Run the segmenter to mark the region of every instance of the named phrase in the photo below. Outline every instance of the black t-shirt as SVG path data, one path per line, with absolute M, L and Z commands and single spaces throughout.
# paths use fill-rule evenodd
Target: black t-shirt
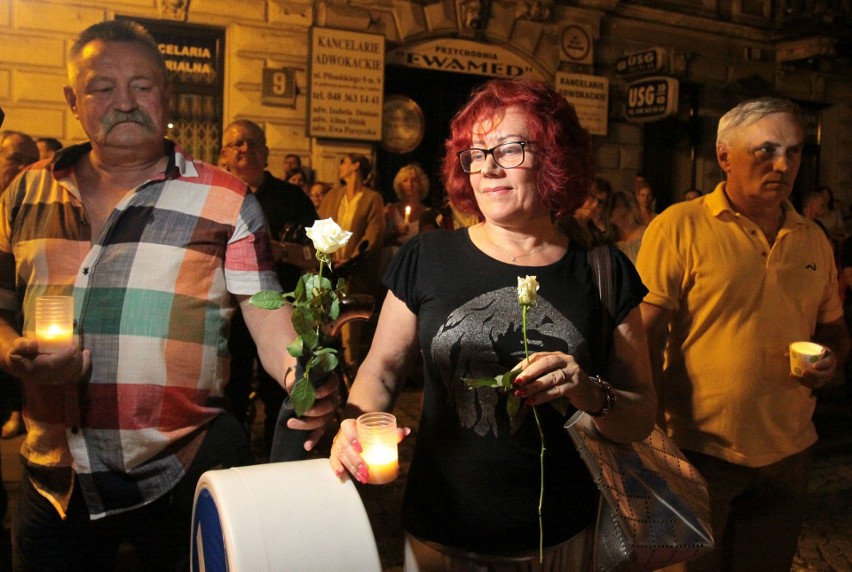
M 560 351 L 574 355 L 587 373 L 604 373 L 594 364 L 604 361 L 597 338 L 602 314 L 598 291 L 592 279 L 586 251 L 573 244 L 559 262 L 545 267 L 526 267 L 506 264 L 489 257 L 472 245 L 467 228 L 455 231 L 438 230 L 418 235 L 401 248 L 384 277 L 388 288 L 418 316 L 419 337 L 424 357 L 424 398 L 422 415 L 403 505 L 403 526 L 417 537 L 485 554 L 510 554 L 538 549 L 538 518 L 540 443 L 533 412 L 525 406 L 514 420 L 507 417 L 505 396 L 492 388 L 468 389 L 462 379 L 494 376 L 510 370 L 523 359 L 522 312 L 517 300 L 517 278 L 534 275 L 540 284 L 537 304 L 527 315 L 529 351 Z M 549 404 L 538 407 L 545 434 L 545 493 L 542 511 L 546 547 L 568 539 L 594 522 L 598 491 L 563 427 L 565 417 Z M 614 286 L 617 297 L 615 323 L 619 324 L 647 293 L 630 261 L 612 248 Z
M 312 226 L 318 218 L 315 208 L 309 197 L 297 186 L 276 178 L 269 173 L 265 172 L 264 183 L 254 192 L 268 222 L 270 230 L 270 239 L 279 241 L 281 232 L 288 225 L 300 225 L 304 227 Z M 293 291 L 302 272 L 297 267 L 287 264 L 277 264 L 276 268 L 282 287 L 285 292 Z

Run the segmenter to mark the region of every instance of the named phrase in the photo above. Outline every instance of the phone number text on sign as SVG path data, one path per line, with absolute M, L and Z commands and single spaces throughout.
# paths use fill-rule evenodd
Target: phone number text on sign
M 310 85 L 308 136 L 315 137 L 376 141 L 381 140 L 385 41 L 384 36 L 324 28 L 312 28 L 309 78 Z

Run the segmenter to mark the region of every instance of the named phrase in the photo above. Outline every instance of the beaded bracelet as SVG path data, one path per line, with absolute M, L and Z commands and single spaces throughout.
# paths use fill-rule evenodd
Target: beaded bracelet
M 595 412 L 587 412 L 590 416 L 598 418 L 604 418 L 615 406 L 617 399 L 617 395 L 612 388 L 611 384 L 597 376 L 589 376 L 589 380 L 596 384 L 602 391 L 605 399 L 605 403 L 601 409 Z

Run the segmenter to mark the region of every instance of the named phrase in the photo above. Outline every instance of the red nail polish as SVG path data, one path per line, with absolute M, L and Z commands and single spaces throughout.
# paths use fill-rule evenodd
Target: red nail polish
M 358 440 L 357 439 L 353 439 L 351 443 L 352 447 L 356 450 L 356 452 L 360 453 L 362 452 L 362 448 Z
M 514 392 L 514 394 L 515 396 L 523 398 L 526 397 L 526 391 L 522 390 L 523 389 L 519 389 Z

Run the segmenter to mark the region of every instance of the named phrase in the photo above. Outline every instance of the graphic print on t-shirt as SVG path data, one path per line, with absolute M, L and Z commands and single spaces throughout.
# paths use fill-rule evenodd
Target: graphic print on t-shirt
M 431 344 L 432 357 L 444 380 L 448 380 L 447 392 L 454 404 L 461 424 L 481 436 L 491 433 L 496 437 L 498 432 L 497 415 L 506 413 L 497 411 L 498 395 L 494 388 L 468 389 L 462 378 L 490 377 L 503 374 L 524 359 L 522 307 L 518 304 L 516 288 L 507 287 L 480 295 L 450 313 L 445 323 L 440 327 Z M 588 352 L 587 342 L 576 328 L 545 299 L 539 296 L 538 305 L 529 310 L 527 316 L 527 335 L 530 354 L 541 351 L 559 351 L 585 358 Z M 529 408 L 524 407 L 519 415 L 510 420 L 510 430 L 514 434 Z

